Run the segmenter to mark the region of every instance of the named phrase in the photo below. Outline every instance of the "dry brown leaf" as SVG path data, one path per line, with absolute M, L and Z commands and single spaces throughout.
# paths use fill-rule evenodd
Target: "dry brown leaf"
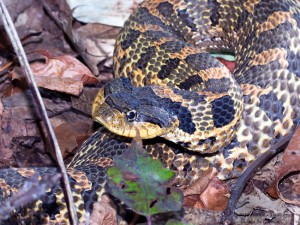
M 117 225 L 117 215 L 116 210 L 113 206 L 111 201 L 108 196 L 104 195 L 103 195 L 100 202 L 95 202 L 93 205 L 93 210 L 90 219 L 89 224 L 92 225 Z M 82 225 L 84 224 L 79 224 Z
M 91 114 L 92 105 L 97 94 L 99 90 L 99 88 L 95 88 L 85 87 L 80 95 L 75 97 L 71 96 L 72 107 L 75 109 L 85 113 L 88 115 L 92 115 Z
M 235 213 L 238 215 L 250 215 L 256 209 L 258 209 L 262 211 L 271 211 L 275 214 L 283 214 L 286 210 L 285 203 L 279 199 L 277 200 L 272 199 L 261 190 L 254 185 L 254 184 L 250 182 L 249 187 L 250 185 L 252 190 L 250 193 L 246 193 L 246 191 L 244 191 L 239 201 L 239 206 L 235 209 Z
M 0 147 L 0 156 L 1 154 L 0 162 L 5 165 L 8 165 L 10 160 L 13 155 L 13 151 L 11 149 L 7 148 L 4 148 L 1 144 Z
M 269 188 L 268 192 L 273 196 L 276 197 L 276 194 L 273 193 L 275 189 L 278 195 L 284 202 L 294 204 L 300 206 L 300 175 L 299 177 L 300 168 L 300 126 L 295 133 L 287 148 L 285 150 L 282 160 L 281 164 L 276 172 L 276 178 L 273 184 Z
M 201 195 L 201 199 L 207 209 L 223 211 L 226 207 L 228 203 L 228 199 L 230 190 L 226 183 L 222 181 L 217 178 L 213 178 L 209 185 L 204 191 Z
M 36 51 L 45 57 L 46 63 L 35 62 L 31 64 L 31 68 L 35 77 L 38 86 L 43 87 L 48 89 L 62 92 L 74 95 L 79 95 L 83 89 L 83 85 L 87 84 L 91 84 L 98 83 L 98 81 L 93 75 L 88 68 L 75 58 L 71 56 L 67 55 L 62 55 L 56 56 L 50 52 L 46 50 L 38 50 Z
M 3 137 L 7 135 L 7 136 L 8 137 L 4 138 L 7 145 L 6 145 L 8 148 L 11 139 L 15 136 L 34 136 L 39 133 L 38 132 L 37 127 L 29 120 L 31 120 L 38 117 L 33 117 L 31 109 L 26 107 L 16 107 L 12 108 L 9 108 L 5 110 L 4 110 L 3 114 L 2 127 L 2 135 Z
M 61 7 L 62 4 L 60 2 L 66 3 L 66 1 L 58 0 L 53 1 L 44 1 L 44 6 L 46 10 L 56 22 L 65 33 L 68 38 L 73 45 L 76 50 L 76 52 L 80 55 L 94 75 L 99 76 L 101 70 L 101 79 L 105 79 L 107 76 L 102 74 L 103 70 L 104 69 L 100 67 L 105 63 L 107 54 L 112 54 L 112 44 L 117 34 L 117 31 L 115 31 L 115 35 L 110 34 L 113 32 L 106 30 L 99 27 L 102 25 L 87 25 L 83 26 L 72 21 L 71 10 L 67 7 Z M 101 39 L 110 39 L 108 44 L 105 40 L 103 44 Z M 115 30 L 117 29 L 110 27 L 106 26 L 111 30 Z M 111 78 L 111 74 L 106 74 Z M 109 50 L 105 49 L 109 46 Z M 101 49 L 98 47 L 101 46 Z
M 16 18 L 17 17 L 29 7 L 34 5 L 36 1 L 32 0 L 28 0 L 24 1 L 20 0 L 5 0 L 3 1 L 8 9 L 9 12 L 11 17 L 12 17 L 15 22 Z M 2 25 L 2 20 L 1 23 Z
M 44 160 L 47 156 L 44 157 L 40 155 L 41 152 L 45 153 L 45 147 L 42 142 L 37 142 L 31 147 L 27 147 L 21 143 L 16 142 L 17 139 L 23 138 L 40 137 L 39 125 L 33 122 L 37 117 L 34 117 L 32 110 L 34 109 L 27 106 L 22 106 L 18 107 L 13 107 L 5 108 L 3 114 L 1 128 L 2 132 L 0 137 L 2 138 L 0 147 L 4 149 L 7 148 L 13 151 L 8 153 L 2 152 L 1 155 L 1 159 L 6 153 L 7 155 L 4 161 L 10 161 L 9 164 L 16 166 L 16 162 L 18 166 L 28 166 L 29 163 L 32 166 L 41 166 L 41 161 L 44 161 L 42 165 L 48 165 L 52 162 L 48 159 Z M 10 157 L 11 153 L 13 153 L 14 157 Z M 34 152 L 34 154 L 30 153 Z
M 300 224 L 300 207 L 298 206 L 297 206 L 290 204 L 286 204 L 287 206 L 288 211 L 290 211 L 292 213 L 293 217 L 293 224 Z
M 272 198 L 277 199 L 279 198 L 279 196 L 276 189 L 276 181 L 275 181 L 271 183 L 268 187 L 266 191 L 267 191 L 267 192 Z
M 59 144 L 60 147 L 64 158 L 75 149 L 81 145 L 82 144 L 82 140 L 86 139 L 88 135 L 87 134 L 90 128 L 90 123 L 78 122 L 76 123 L 64 123 L 55 128 L 54 128 Z
M 200 178 L 184 191 L 184 201 L 183 206 L 187 207 L 191 207 L 207 209 L 214 210 L 223 210 L 226 208 L 228 201 L 228 196 L 230 191 L 229 187 L 225 182 L 220 180 L 216 177 L 217 173 L 216 170 L 208 170 Z
M 72 110 L 70 110 L 65 112 L 64 112 L 54 117 L 50 118 L 51 123 L 54 128 L 57 127 L 62 124 L 67 123 L 76 123 L 80 122 L 89 123 L 92 127 L 93 121 L 91 118 L 89 118 L 82 114 Z
M 98 75 L 101 68 L 98 68 L 102 62 L 106 67 L 112 67 L 112 59 L 115 40 L 119 32 L 120 28 L 113 27 L 100 24 L 88 24 L 81 27 L 76 30 L 76 35 L 78 36 L 76 40 L 81 49 L 85 49 L 85 52 L 83 52 L 85 59 L 89 60 L 90 64 L 89 65 L 94 67 L 90 69 L 95 72 L 97 71 L 96 75 Z M 107 76 L 100 75 L 98 79 L 106 79 Z M 112 76 L 108 77 L 112 79 Z
M 277 214 L 273 212 L 261 211 L 263 213 L 257 213 L 257 211 L 249 215 L 244 215 L 234 216 L 234 220 L 233 224 L 236 225 L 279 225 L 298 224 L 295 219 L 291 213 Z M 216 225 L 223 224 L 221 221 L 221 212 L 201 209 L 193 208 L 185 208 L 184 212 L 184 216 L 182 220 L 183 224 L 204 225 Z
M 72 108 L 71 103 L 71 102 L 61 99 L 55 100 L 56 99 L 43 98 L 43 101 L 45 105 L 47 113 L 49 117 L 54 117 L 52 116 L 57 115 L 59 114 L 67 111 L 71 109 Z

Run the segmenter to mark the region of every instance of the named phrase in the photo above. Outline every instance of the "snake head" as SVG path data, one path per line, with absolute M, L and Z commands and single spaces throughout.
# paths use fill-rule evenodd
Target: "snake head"
M 153 137 L 161 136 L 175 129 L 178 125 L 178 121 L 176 117 L 166 109 L 160 97 L 153 92 L 152 87 L 141 87 L 137 88 L 133 86 L 127 78 L 122 77 L 116 79 L 104 85 L 99 91 L 95 99 L 92 109 L 92 116 L 94 120 L 104 125 L 110 131 L 119 135 L 129 137 L 136 137 L 138 131 L 142 139 L 155 138 Z

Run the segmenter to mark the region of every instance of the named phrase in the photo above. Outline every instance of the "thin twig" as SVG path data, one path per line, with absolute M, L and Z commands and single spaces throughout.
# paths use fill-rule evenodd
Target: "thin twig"
M 77 225 L 78 221 L 75 207 L 68 178 L 63 160 L 59 146 L 49 119 L 44 105 L 36 84 L 26 56 L 20 40 L 17 33 L 10 16 L 5 5 L 2 0 L 0 0 L 0 15 L 3 21 L 4 26 L 7 33 L 12 44 L 21 66 L 25 74 L 28 85 L 32 92 L 32 94 L 40 114 L 43 121 L 44 121 L 46 129 L 47 130 L 51 146 L 55 153 L 59 168 L 62 174 L 62 178 L 65 189 L 66 202 L 68 206 L 70 216 L 70 220 L 73 225 Z
M 147 221 L 147 225 L 152 225 L 151 216 L 149 215 L 146 216 Z

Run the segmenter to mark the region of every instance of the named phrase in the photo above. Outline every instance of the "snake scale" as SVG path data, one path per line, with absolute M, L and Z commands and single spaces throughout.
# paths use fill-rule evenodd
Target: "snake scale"
M 146 150 L 155 158 L 160 160 L 168 167 L 176 171 L 175 186 L 184 187 L 201 177 L 202 172 L 210 168 L 217 170 L 219 178 L 224 180 L 239 176 L 250 163 L 297 127 L 300 117 L 300 10 L 298 0 L 147 0 L 141 3 L 125 24 L 116 41 L 114 56 L 114 70 L 116 79 L 104 85 L 100 90 L 93 105 L 92 114 L 94 119 L 106 127 L 93 134 L 83 145 L 67 168 L 80 222 L 85 222 L 87 212 L 91 212 L 93 204 L 104 190 L 106 168 L 113 163 L 113 158 L 128 149 L 130 138 L 136 136 L 137 129 L 144 140 Z M 29 207 L 18 210 L 6 223 L 11 224 L 18 224 L 21 217 L 23 224 L 42 224 L 53 223 L 68 224 L 68 216 L 61 187 L 58 183 L 42 198 Z M 57 168 L 29 168 L 15 169 L 1 169 L 0 176 L 0 202 L 16 191 L 26 178 L 35 173 L 50 174 L 57 172 Z M 235 69 L 233 75 L 218 61 L 209 54 L 216 52 L 234 52 L 236 59 Z

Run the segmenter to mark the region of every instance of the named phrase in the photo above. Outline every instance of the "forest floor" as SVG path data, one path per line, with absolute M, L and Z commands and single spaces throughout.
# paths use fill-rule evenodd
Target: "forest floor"
M 98 90 L 103 84 L 113 78 L 112 67 L 112 57 L 115 38 L 121 28 L 95 23 L 83 23 L 74 19 L 67 3 L 63 0 L 48 1 L 30 0 L 7 0 L 6 3 L 13 19 L 37 82 L 49 117 L 60 145 L 64 159 L 67 163 L 84 141 L 99 127 L 91 118 L 91 105 Z M 0 79 L 0 168 L 19 167 L 56 166 L 47 140 L 47 136 L 24 76 L 4 30 L 2 28 L 0 43 L 0 66 L 1 70 Z M 297 142 L 290 148 L 296 154 L 281 153 L 260 170 L 251 180 L 245 189 L 235 212 L 235 224 L 299 224 L 300 208 L 290 203 L 294 201 L 298 203 L 299 187 L 299 180 L 294 160 L 284 165 L 288 168 L 294 167 L 293 175 L 277 186 L 273 186 L 275 181 L 290 173 L 290 169 L 283 172 L 281 161 L 283 157 L 296 159 L 300 153 Z M 185 207 L 184 220 L 191 224 L 219 224 L 221 212 L 191 207 Z M 284 197 L 276 195 L 276 189 L 292 190 Z M 211 195 L 216 188 L 207 191 L 206 195 L 197 198 L 205 198 Z M 219 197 L 224 199 L 224 195 Z M 103 224 L 100 220 L 99 224 Z

